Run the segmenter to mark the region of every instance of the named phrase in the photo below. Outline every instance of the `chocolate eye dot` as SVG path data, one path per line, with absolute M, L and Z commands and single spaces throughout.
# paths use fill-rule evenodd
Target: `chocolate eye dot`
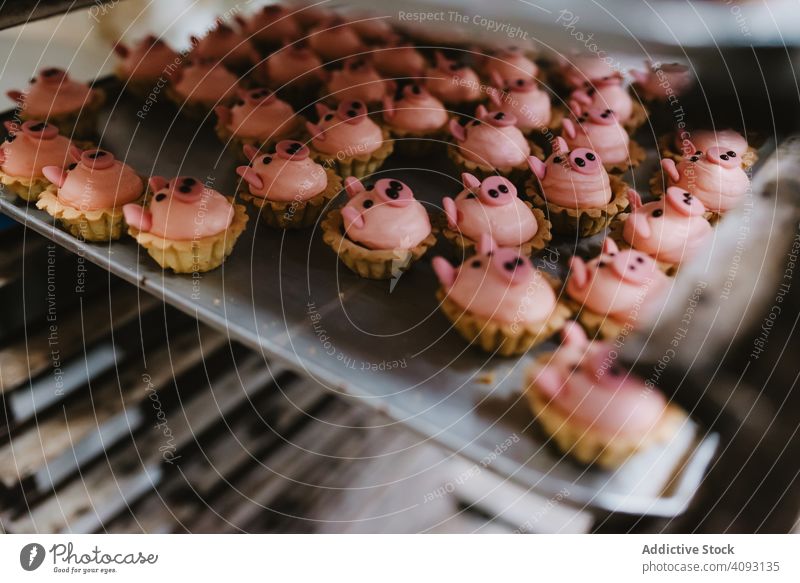
M 729 160 L 729 156 L 726 154 L 721 154 L 720 157 L 721 159 L 726 161 Z
M 488 192 L 489 196 L 490 196 L 493 198 L 497 198 L 499 195 L 499 193 L 494 189 L 489 189 Z
M 698 155 L 702 155 L 702 151 L 698 150 L 695 153 L 695 155 L 700 156 Z
M 356 111 L 353 109 L 348 109 L 346 113 L 348 117 L 354 117 L 357 115 L 357 111 Z
M 592 153 L 590 152 L 585 155 L 586 159 L 590 161 L 594 161 L 596 158 L 596 156 Z
M 399 193 L 397 190 L 389 189 L 386 191 L 386 195 L 390 198 L 394 200 L 398 199 L 399 197 Z
M 644 258 L 640 257 L 637 257 L 636 260 L 639 263 L 644 263 Z
M 523 265 L 524 264 L 524 260 L 520 257 L 517 257 L 515 260 L 516 265 L 519 266 Z
M 393 180 L 389 182 L 389 185 L 390 189 L 399 191 L 403 190 L 403 185 L 400 181 Z
M 503 264 L 504 269 L 508 271 L 514 271 L 517 265 L 516 261 L 508 261 Z
M 374 190 L 375 187 L 374 184 L 369 184 L 371 185 L 366 186 L 365 190 L 367 191 L 371 191 Z
M 73 163 L 68 166 L 68 170 L 73 170 L 77 167 L 77 163 Z
M 662 216 L 663 214 L 663 210 L 661 209 L 656 209 L 651 213 L 653 217 L 657 218 Z
M 421 89 L 419 86 L 415 85 L 413 85 L 411 90 L 414 94 L 418 95 L 421 93 Z
M 622 371 L 619 367 L 615 365 L 610 368 L 609 373 L 612 376 L 618 376 L 620 375 Z
M 355 101 L 351 103 L 351 108 L 357 110 L 361 108 L 361 103 Z
M 559 164 L 562 162 L 562 158 L 560 156 L 556 156 L 553 160 L 554 163 Z
M 272 157 L 268 156 L 264 156 L 262 159 L 262 163 L 266 165 L 272 162 Z
M 43 130 L 47 127 L 47 124 L 43 122 L 40 122 L 29 127 L 32 131 L 39 132 Z
M 693 156 L 690 158 L 690 162 L 695 162 L 699 159 L 698 156 Z
M 736 153 L 733 151 L 728 151 L 727 154 L 729 157 L 734 158 L 736 157 Z
M 191 188 L 191 187 L 184 185 L 183 185 L 178 188 L 179 192 L 186 194 L 190 193 L 192 189 Z
M 374 201 L 370 200 L 372 199 L 368 199 L 363 202 L 363 207 L 368 209 L 372 207 L 374 205 Z
M 509 191 L 508 187 L 504 184 L 500 184 L 498 187 L 498 190 L 502 193 L 508 193 Z
M 517 79 L 516 84 L 516 85 L 520 87 L 524 85 L 524 80 L 522 79 Z
M 329 113 L 324 116 L 324 121 L 331 121 L 334 117 L 334 115 Z
M 496 120 L 500 120 L 504 119 L 505 115 L 503 112 L 497 112 L 494 117 Z
M 605 262 L 601 261 L 598 264 L 598 268 L 603 268 L 607 266 L 607 264 Z
M 166 194 L 162 193 L 160 193 L 155 196 L 155 200 L 156 202 L 160 202 L 166 198 L 167 197 Z
M 580 167 L 584 167 L 586 163 L 582 158 L 578 157 L 574 159 L 574 161 L 576 165 Z
M 480 268 L 481 266 L 481 261 L 479 260 L 475 260 L 470 263 L 471 267 L 476 268 Z
M 88 155 L 88 157 L 92 159 L 96 159 L 105 156 L 105 152 L 101 151 L 97 151 Z
M 194 178 L 188 177 L 182 181 L 184 185 L 190 186 L 194 186 L 197 182 Z
M 602 113 L 600 117 L 605 119 L 609 117 L 609 113 L 605 112 L 603 113 Z
M 687 192 L 684 192 L 683 195 L 684 198 L 691 199 L 692 197 L 691 193 Z
M 10 134 L 6 136 L 5 140 L 10 143 L 11 142 L 12 142 L 16 139 L 16 135 L 14 134 Z
M 474 193 L 470 193 L 465 197 L 468 199 L 475 199 L 476 197 Z

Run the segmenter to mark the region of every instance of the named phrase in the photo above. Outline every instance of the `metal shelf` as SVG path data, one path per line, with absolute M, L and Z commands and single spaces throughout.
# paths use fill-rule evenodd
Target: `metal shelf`
M 405 426 L 486 468 L 537 492 L 552 495 L 567 489 L 570 503 L 611 511 L 669 516 L 681 513 L 693 495 L 716 448 L 716 439 L 689 420 L 671 443 L 636 456 L 615 473 L 582 467 L 564 459 L 543 441 L 519 392 L 527 359 L 495 359 L 467 346 L 436 308 L 435 279 L 428 261 L 420 262 L 389 291 L 389 283 L 359 279 L 342 266 L 314 229 L 286 233 L 265 227 L 251 214 L 251 223 L 222 268 L 199 277 L 180 276 L 162 271 L 129 236 L 110 244 L 85 244 L 55 226 L 48 215 L 2 192 L 0 210 L 40 234 L 258 351 L 272 362 L 284 364 L 338 392 L 385 413 L 393 424 Z M 211 128 L 179 116 L 169 104 L 161 104 L 142 119 L 137 114 L 142 102 L 125 94 L 111 101 L 101 120 L 102 144 L 143 174 L 190 175 L 212 182 L 219 191 L 233 193 L 237 183 L 234 157 L 223 151 Z M 421 199 L 437 206 L 443 196 L 459 188 L 444 159 L 432 161 L 430 171 L 406 168 L 398 157 L 381 170 L 408 182 Z M 562 255 L 575 248 L 574 242 L 563 242 Z

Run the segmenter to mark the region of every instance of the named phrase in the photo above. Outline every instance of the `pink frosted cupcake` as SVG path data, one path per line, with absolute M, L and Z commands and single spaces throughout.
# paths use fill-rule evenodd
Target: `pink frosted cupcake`
M 457 331 L 469 342 L 487 352 L 507 356 L 521 354 L 552 336 L 563 326 L 570 315 L 569 309 L 558 301 L 551 281 L 531 264 L 530 260 L 516 249 L 498 248 L 489 235 L 483 235 L 475 254 L 457 268 L 441 257 L 434 257 L 432 264 L 441 285 L 437 295 L 441 309 Z
M 394 31 L 389 21 L 389 17 L 385 15 L 361 14 L 350 15 L 350 22 L 351 26 L 366 44 L 378 43 L 385 39 L 395 36 Z
M 218 119 L 216 129 L 218 136 L 225 142 L 232 142 L 238 152 L 244 144 L 259 145 L 271 145 L 296 134 L 303 128 L 304 119 L 295 113 L 291 106 L 266 89 L 260 88 L 247 90 L 239 88 L 239 101 L 230 108 L 224 105 L 216 106 L 215 111 Z
M 629 191 L 632 213 L 623 217 L 616 234 L 624 245 L 647 254 L 663 265 L 671 272 L 682 263 L 691 258 L 707 244 L 712 234 L 712 226 L 705 217 L 706 209 L 702 202 L 688 192 L 676 187 L 670 187 L 663 199 L 644 204 L 636 191 Z
M 666 187 L 676 186 L 691 193 L 703 203 L 708 211 L 718 214 L 731 210 L 740 204 L 750 189 L 750 179 L 742 167 L 739 156 L 733 150 L 725 151 L 716 146 L 706 152 L 696 151 L 694 155 L 676 162 L 671 159 L 662 159 L 661 164 L 666 180 Z M 665 185 L 660 171 L 650 180 L 654 196 L 663 196 Z
M 559 74 L 561 80 L 568 90 L 587 89 L 617 80 L 622 80 L 621 72 L 613 68 L 607 61 L 594 54 L 582 54 L 564 60 L 560 67 Z
M 528 58 L 522 49 L 513 45 L 512 47 L 502 48 L 495 51 L 491 51 L 481 59 L 481 70 L 485 78 L 490 79 L 500 78 L 503 79 L 515 79 L 534 80 L 539 74 L 539 69 L 535 62 Z
M 648 60 L 645 64 L 647 68 L 646 72 L 631 69 L 630 73 L 634 80 L 634 89 L 641 98 L 648 101 L 665 102 L 676 97 L 680 97 L 688 92 L 694 83 L 694 78 L 689 67 L 685 65 L 677 63 L 654 64 Z
M 462 170 L 482 176 L 498 174 L 513 178 L 522 176 L 528 170 L 528 158 L 533 154 L 541 155 L 541 150 L 535 145 L 528 141 L 516 124 L 517 120 L 513 115 L 498 111 L 490 112 L 481 104 L 476 110 L 474 119 L 462 126 L 456 119 L 450 121 L 449 128 L 454 141 L 448 148 L 448 154 L 452 161 Z
M 264 63 L 263 69 L 268 87 L 277 92 L 296 105 L 305 104 L 313 102 L 323 82 L 324 72 L 321 59 L 309 48 L 307 42 L 303 40 L 285 46 L 270 55 Z
M 306 126 L 312 137 L 312 157 L 327 168 L 337 169 L 337 174 L 343 178 L 353 176 L 360 178 L 375 172 L 392 153 L 394 145 L 388 129 L 383 129 L 369 117 L 366 105 L 359 101 L 348 101 L 340 104 L 335 111 L 318 102 L 316 109 L 320 120 L 315 124 L 307 121 Z
M 167 89 L 167 96 L 186 113 L 191 116 L 201 118 L 209 114 L 217 105 L 229 105 L 236 99 L 239 80 L 236 75 L 227 70 L 221 63 L 202 61 L 200 62 L 189 62 L 173 75 L 172 83 Z
M 91 136 L 95 131 L 97 114 L 105 101 L 105 94 L 102 89 L 93 88 L 86 84 L 72 80 L 65 70 L 54 68 L 47 68 L 40 71 L 36 78 L 32 79 L 26 91 L 11 90 L 6 94 L 19 104 L 19 119 L 24 120 L 43 120 L 53 124 L 66 135 L 72 135 L 80 137 Z
M 619 466 L 633 454 L 669 440 L 686 420 L 685 414 L 674 405 L 670 405 L 661 393 L 643 380 L 620 367 L 613 344 L 602 342 L 591 342 L 579 325 L 570 321 L 562 331 L 563 342 L 555 352 L 540 355 L 528 372 L 525 393 L 537 421 L 561 451 L 582 463 L 612 468 Z
M 125 89 L 140 95 L 147 95 L 157 84 L 166 71 L 176 67 L 180 62 L 180 57 L 167 43 L 153 35 L 149 35 L 129 47 L 119 42 L 113 49 L 121 59 L 116 68 L 116 75 L 125 85 Z
M 395 98 L 389 97 L 384 98 L 383 107 L 383 120 L 394 138 L 396 151 L 410 155 L 426 155 L 437 149 L 449 134 L 447 128 L 450 117 L 442 102 L 432 95 L 421 86 L 415 83 L 402 88 Z
M 216 27 L 212 29 L 202 38 L 194 36 L 190 37 L 193 48 L 190 54 L 190 59 L 198 61 L 219 61 L 228 68 L 243 74 L 247 73 L 260 61 L 260 57 L 249 39 L 249 35 L 239 33 L 230 26 L 218 19 Z
M 489 96 L 494 110 L 499 111 L 512 115 L 516 120 L 516 125 L 523 133 L 527 135 L 537 132 L 544 132 L 548 129 L 556 128 L 560 125 L 563 114 L 561 110 L 552 108 L 549 94 L 540 88 L 538 82 L 531 78 L 516 78 L 507 80 L 495 75 L 493 79 L 493 86 Z
M 577 108 L 585 110 L 595 109 L 602 111 L 609 109 L 614 112 L 618 120 L 628 132 L 633 132 L 647 121 L 648 112 L 640 102 L 632 98 L 629 91 L 623 84 L 621 78 L 615 76 L 608 79 L 595 81 L 591 87 L 575 90 L 569 98 L 573 111 Z
M 624 330 L 634 329 L 642 317 L 647 317 L 658 306 L 667 290 L 670 280 L 659 268 L 655 260 L 647 254 L 631 249 L 619 250 L 612 238 L 605 238 L 601 255 L 587 262 L 576 256 L 570 259 L 570 270 L 565 289 L 566 295 L 579 320 L 589 335 L 610 338 L 616 336 Z
M 308 34 L 308 41 L 311 48 L 326 62 L 335 61 L 364 52 L 366 48 L 357 33 L 350 24 L 338 17 L 332 17 L 314 27 Z
M 104 150 L 88 150 L 81 153 L 79 163 L 73 163 L 65 169 L 60 165 L 44 166 L 43 173 L 52 184 L 41 194 L 37 203 L 37 208 L 44 210 L 54 217 L 74 236 L 87 241 L 108 241 L 120 238 L 123 218 L 122 205 L 141 199 L 144 193 L 144 182 L 133 168 L 115 159 L 111 153 Z
M 544 162 L 535 157 L 529 157 L 529 164 L 533 175 L 526 184 L 526 192 L 536 207 L 544 210 L 547 217 L 552 223 L 554 232 L 567 235 L 577 234 L 582 237 L 594 235 L 606 227 L 615 216 L 628 207 L 628 186 L 616 176 L 609 176 L 596 152 L 585 148 L 578 148 L 571 151 L 563 138 L 557 137 L 553 154 Z
M 416 49 L 412 43 L 402 41 L 400 37 L 394 36 L 376 43 L 371 54 L 375 67 L 381 75 L 390 79 L 411 77 L 415 79 L 423 76 L 427 65 L 425 57 Z
M 722 129 L 717 131 L 711 130 L 679 130 L 663 135 L 659 141 L 660 152 L 663 157 L 671 158 L 677 161 L 682 157 L 695 155 L 697 151 L 706 152 L 715 147 L 719 148 L 725 152 L 733 151 L 741 162 L 744 169 L 749 168 L 758 160 L 757 149 L 749 145 L 745 137 L 737 131 L 732 129 Z
M 249 165 L 238 167 L 236 171 L 245 180 L 238 196 L 260 208 L 261 217 L 268 225 L 278 228 L 299 228 L 313 225 L 329 202 L 341 192 L 342 180 L 330 169 L 326 169 L 311 158 L 309 149 L 299 141 L 285 140 L 278 143 L 272 152 L 266 153 L 251 145 L 244 145 L 244 154 L 249 161 Z
M 252 42 L 264 51 L 269 52 L 299 38 L 302 34 L 302 29 L 295 16 L 295 12 L 287 7 L 277 4 L 272 4 L 264 7 L 247 17 L 237 16 L 236 20 L 244 36 L 249 38 Z
M 570 149 L 585 148 L 593 150 L 600 157 L 607 171 L 626 172 L 628 168 L 637 166 L 646 158 L 646 152 L 638 143 L 630 138 L 626 130 L 619 122 L 615 113 L 611 110 L 586 109 L 582 110 L 578 109 L 574 111 L 577 117 L 573 119 L 567 118 L 562 121 L 563 129 L 562 133 Z
M 409 186 L 397 180 L 385 178 L 366 186 L 353 176 L 344 180 L 348 201 L 341 209 L 331 211 L 322 222 L 323 239 L 338 255 L 348 268 L 362 277 L 373 279 L 385 279 L 396 278 L 436 243 L 428 215 L 423 205 L 415 199 Z
M 551 239 L 550 224 L 540 209 L 533 209 L 530 203 L 524 202 L 517 197 L 517 190 L 513 183 L 501 176 L 490 176 L 482 181 L 469 173 L 463 173 L 462 178 L 463 190 L 454 199 L 446 197 L 442 200 L 448 227 L 443 230 L 445 237 L 456 245 L 463 254 L 472 252 L 483 235 L 490 235 L 499 246 L 519 249 L 521 254 L 527 256 L 544 248 Z
M 383 79 L 374 67 L 368 55 L 347 58 L 344 62 L 341 69 L 331 71 L 328 76 L 325 90 L 323 96 L 325 100 L 335 103 L 355 100 L 363 102 L 370 108 L 381 104 L 384 98 L 392 94 L 395 89 L 394 82 Z
M 485 100 L 488 96 L 481 91 L 481 82 L 476 72 L 467 66 L 445 57 L 441 52 L 437 51 L 435 55 L 436 63 L 435 67 L 428 68 L 426 72 L 426 87 L 429 92 L 445 103 L 448 107 L 455 108 L 461 111 L 469 111 L 478 103 Z
M 176 177 L 170 181 L 161 177 L 151 177 L 149 183 L 151 193 L 144 207 L 134 204 L 128 204 L 123 207 L 124 217 L 128 225 L 128 231 L 136 240 L 161 267 L 179 273 L 197 273 L 209 271 L 221 265 L 231 252 L 236 241 L 246 227 L 248 217 L 244 206 L 233 204 L 232 200 L 191 177 Z
M 59 135 L 58 130 L 53 124 L 32 120 L 28 120 L 18 127 L 10 121 L 3 122 L 8 134 L 0 146 L 0 182 L 8 190 L 29 202 L 38 200 L 39 196 L 50 184 L 43 172 L 43 167 L 50 166 L 62 169 L 80 159 L 80 150 L 66 137 Z

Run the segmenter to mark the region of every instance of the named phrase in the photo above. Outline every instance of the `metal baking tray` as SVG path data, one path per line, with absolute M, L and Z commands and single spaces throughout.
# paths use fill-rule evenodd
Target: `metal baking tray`
M 561 456 L 537 430 L 521 394 L 523 372 L 531 356 L 515 359 L 493 358 L 468 346 L 438 311 L 435 295 L 436 281 L 428 260 L 422 260 L 395 283 L 360 279 L 339 263 L 335 254 L 323 243 L 318 229 L 284 232 L 266 227 L 251 214 L 250 225 L 221 269 L 196 277 L 165 272 L 128 236 L 110 244 L 86 244 L 57 227 L 48 215 L 2 191 L 0 210 L 38 233 L 262 353 L 265 358 L 286 365 L 338 392 L 386 414 L 388 424 L 400 424 L 475 462 L 475 471 L 490 470 L 544 495 L 559 495 L 567 503 L 605 511 L 673 517 L 685 508 L 701 480 L 715 450 L 718 438 L 689 420 L 670 443 L 635 456 L 615 472 L 581 466 Z M 101 145 L 145 175 L 194 175 L 226 193 L 234 193 L 238 182 L 235 159 L 214 135 L 211 119 L 202 124 L 179 115 L 171 104 L 160 102 L 144 115 L 141 99 L 116 93 L 110 80 L 97 82 L 109 91 L 110 99 L 100 118 Z M 443 196 L 458 192 L 457 174 L 444 157 L 425 161 L 430 170 L 417 170 L 415 161 L 394 157 L 379 172 L 408 181 L 419 198 L 437 209 Z M 648 164 L 629 182 L 644 191 L 655 161 L 654 144 L 647 144 L 652 153 Z M 565 257 L 573 253 L 576 241 L 558 241 L 547 255 Z M 579 243 L 584 248 L 600 244 L 595 238 Z M 440 242 L 439 252 L 449 250 Z

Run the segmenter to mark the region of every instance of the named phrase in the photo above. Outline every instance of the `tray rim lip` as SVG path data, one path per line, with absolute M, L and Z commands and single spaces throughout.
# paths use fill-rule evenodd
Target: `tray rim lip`
M 0 212 L 19 223 L 24 230 L 30 228 L 50 241 L 90 261 L 99 267 L 227 335 L 228 339 L 237 341 L 306 378 L 318 379 L 340 391 L 339 395 L 378 411 L 421 436 L 429 438 L 452 453 L 477 464 L 492 452 L 474 443 L 468 450 L 425 421 L 421 420 L 408 409 L 376 402 L 368 391 L 337 376 L 312 360 L 301 359 L 292 351 L 259 335 L 254 339 L 244 326 L 189 302 L 179 293 L 162 283 L 165 278 L 153 278 L 116 263 L 112 259 L 111 244 L 91 244 L 80 241 L 51 222 L 37 217 L 42 212 L 31 206 L 17 204 L 15 195 L 6 193 L 6 188 L 0 185 Z M 533 492 L 555 495 L 566 486 L 572 494 L 563 502 L 575 507 L 624 514 L 669 517 L 677 516 L 688 507 L 718 447 L 719 437 L 718 433 L 705 431 L 693 420 L 695 433 L 692 443 L 687 446 L 677 479 L 666 496 L 628 495 L 594 489 L 552 476 L 535 469 L 528 469 L 539 476 L 536 482 L 530 483 L 522 478 L 519 471 L 524 465 L 499 457 L 487 468 L 495 474 Z M 108 85 L 116 89 L 118 81 L 112 74 L 91 80 L 92 85 Z M 16 112 L 14 108 L 0 111 L 0 121 Z M 696 473 L 700 477 L 690 483 L 689 478 Z M 140 255 L 139 263 L 147 262 L 147 258 Z

